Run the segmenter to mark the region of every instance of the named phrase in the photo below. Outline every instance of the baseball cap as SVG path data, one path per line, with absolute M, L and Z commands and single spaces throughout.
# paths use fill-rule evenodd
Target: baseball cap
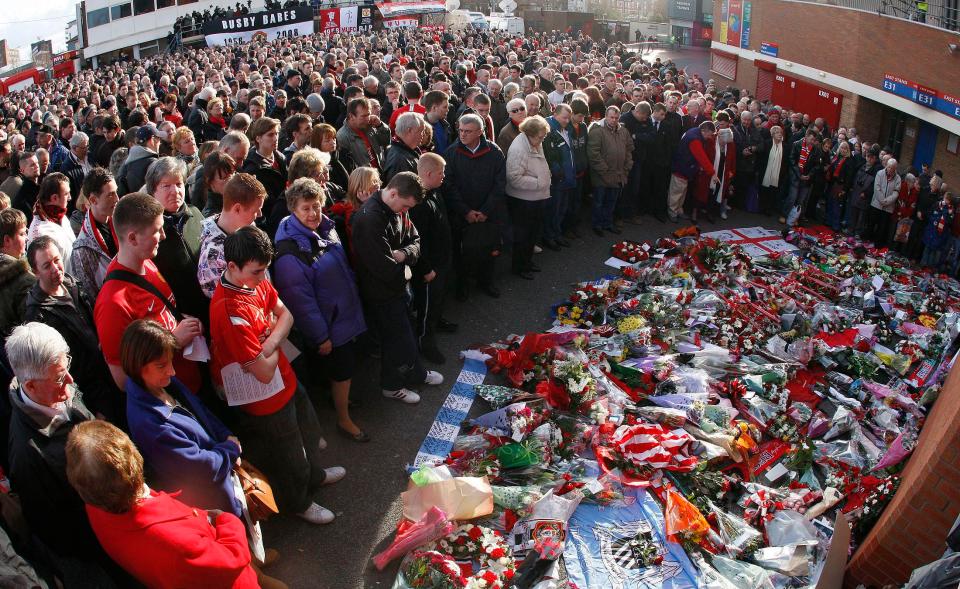
M 157 126 L 152 123 L 148 123 L 140 127 L 137 131 L 137 143 L 140 144 L 144 143 L 152 137 L 164 138 L 165 134 L 159 130 Z

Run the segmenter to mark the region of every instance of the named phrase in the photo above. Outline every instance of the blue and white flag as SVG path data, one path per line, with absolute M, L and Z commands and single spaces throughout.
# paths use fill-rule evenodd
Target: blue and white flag
M 564 553 L 565 564 L 569 577 L 579 587 L 619 589 L 697 589 L 695 569 L 681 546 L 666 539 L 662 509 L 644 490 L 625 493 L 626 506 L 604 507 L 591 504 L 581 504 L 570 519 Z M 660 564 L 645 566 L 637 552 L 635 539 L 644 544 L 653 543 L 662 558 Z

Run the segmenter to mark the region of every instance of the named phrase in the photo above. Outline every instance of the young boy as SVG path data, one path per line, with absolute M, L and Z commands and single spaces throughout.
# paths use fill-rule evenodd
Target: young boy
M 252 174 L 238 173 L 233 176 L 224 187 L 222 212 L 204 220 L 200 238 L 201 245 L 197 276 L 202 290 L 208 298 L 212 298 L 217 285 L 226 266 L 223 253 L 223 245 L 226 238 L 240 228 L 252 225 L 255 219 L 261 216 L 261 210 L 267 194 L 263 185 Z
M 138 319 L 152 319 L 172 331 L 181 347 L 189 346 L 202 331 L 201 320 L 175 313 L 176 303 L 171 288 L 152 261 L 163 238 L 163 206 L 153 197 L 144 193 L 131 193 L 120 200 L 114 211 L 113 222 L 118 241 L 118 253 L 108 267 L 106 276 L 95 304 L 94 319 L 103 354 L 117 387 L 124 389 L 127 376 L 121 368 L 120 347 L 123 332 L 129 324 Z M 202 385 L 201 374 L 196 362 L 184 358 L 181 350 L 173 360 L 178 378 L 194 393 L 199 393 Z
M 245 454 L 268 475 L 281 512 L 296 514 L 310 523 L 325 524 L 335 519 L 333 513 L 313 502 L 312 498 L 318 487 L 339 481 L 347 472 L 341 467 L 321 468 L 319 453 L 325 444 L 320 435 L 318 419 L 304 389 L 299 383 L 281 347 L 293 324 L 293 317 L 280 300 L 272 284 L 265 279 L 267 268 L 273 257 L 273 249 L 266 233 L 253 226 L 246 226 L 236 230 L 224 240 L 223 248 L 226 265 L 212 298 L 210 315 L 213 359 L 211 367 L 215 383 L 222 389 L 229 403 L 238 407 L 237 428 L 245 445 Z M 224 382 L 224 371 L 229 375 L 237 363 L 242 368 L 243 374 L 253 376 L 264 389 L 260 399 L 237 404 L 239 392 L 232 379 Z M 247 387 L 246 392 L 261 386 Z
M 0 238 L 2 238 L 2 249 L 0 249 L 0 342 L 17 325 L 23 322 L 28 293 L 36 281 L 23 256 L 25 251 L 27 224 L 26 216 L 19 209 L 7 208 L 0 211 Z

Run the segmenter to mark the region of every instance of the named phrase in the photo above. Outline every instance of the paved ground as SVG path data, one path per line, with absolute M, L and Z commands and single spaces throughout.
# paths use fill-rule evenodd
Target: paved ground
M 420 405 L 408 406 L 381 397 L 376 387 L 377 359 L 365 360 L 353 389 L 364 405 L 354 412 L 354 417 L 374 439 L 370 444 L 357 444 L 335 435 L 335 416 L 323 397 L 317 395 L 318 412 L 330 445 L 324 454 L 330 464 L 346 466 L 348 475 L 342 482 L 323 490 L 317 501 L 337 513 L 337 520 L 330 525 L 317 527 L 292 519 L 279 518 L 266 524 L 267 545 L 281 550 L 282 560 L 269 571 L 293 587 L 333 589 L 389 588 L 396 572 L 396 562 L 383 573 L 376 572 L 369 559 L 389 544 L 400 515 L 400 494 L 406 487 L 405 465 L 412 461 L 428 429 L 461 368 L 456 352 L 476 344 L 494 341 L 510 334 L 550 327 L 549 307 L 567 295 L 573 282 L 595 278 L 612 271 L 602 263 L 608 258 L 610 245 L 621 238 L 637 240 L 654 239 L 673 231 L 679 226 L 645 217 L 641 225 L 627 225 L 622 236 L 606 235 L 600 238 L 591 232 L 558 254 L 548 250 L 535 258 L 544 271 L 532 282 L 509 275 L 506 264 L 500 263 L 498 282 L 503 294 L 498 301 L 476 293 L 465 303 L 451 302 L 445 316 L 461 325 L 458 334 L 439 336 L 440 346 L 449 359 L 440 369 L 447 382 L 439 387 L 425 387 Z M 728 220 L 701 227 L 705 230 L 763 225 L 777 229 L 775 219 L 734 211 Z M 484 401 L 475 402 L 473 416 L 487 410 Z

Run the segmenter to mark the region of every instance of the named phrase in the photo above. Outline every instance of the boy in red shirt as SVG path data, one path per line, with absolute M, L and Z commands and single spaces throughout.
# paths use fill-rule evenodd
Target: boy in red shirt
M 338 482 L 346 473 L 343 467 L 321 468 L 319 454 L 323 446 L 318 419 L 304 388 L 300 385 L 281 347 L 293 324 L 293 317 L 280 300 L 272 284 L 265 279 L 267 268 L 273 256 L 273 249 L 266 232 L 248 225 L 228 236 L 224 243 L 225 270 L 212 298 L 210 313 L 213 361 L 211 366 L 214 381 L 223 391 L 229 404 L 238 407 L 237 429 L 244 444 L 245 455 L 267 475 L 282 513 L 293 513 L 312 523 L 325 525 L 334 519 L 333 513 L 313 502 L 312 498 L 318 487 Z
M 202 324 L 197 318 L 181 315 L 176 309 L 176 302 L 171 289 L 152 261 L 156 255 L 159 244 L 164 238 L 163 225 L 163 206 L 153 197 L 144 193 L 132 193 L 120 200 L 114 212 L 113 223 L 118 243 L 118 253 L 108 266 L 104 283 L 97 297 L 94 312 L 94 319 L 104 357 L 118 388 L 124 390 L 127 377 L 121 368 L 120 345 L 123 333 L 129 324 L 138 319 L 151 319 L 173 332 L 181 348 L 173 360 L 178 378 L 194 393 L 198 393 L 202 385 L 201 373 L 196 362 L 184 358 L 182 350 L 194 342 L 196 337 L 202 335 Z

